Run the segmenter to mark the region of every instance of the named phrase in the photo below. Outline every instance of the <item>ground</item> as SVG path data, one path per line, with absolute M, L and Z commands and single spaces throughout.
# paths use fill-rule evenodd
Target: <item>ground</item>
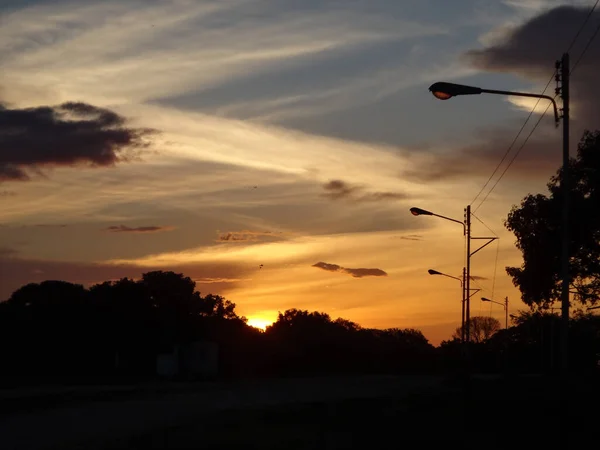
M 472 381 L 470 402 L 465 410 L 465 392 L 461 383 L 449 383 L 437 377 L 346 377 L 294 380 L 285 380 L 189 386 L 176 393 L 144 393 L 133 397 L 76 402 L 64 406 L 5 414 L 0 421 L 0 432 L 6 445 L 1 448 L 120 449 L 319 449 L 398 448 L 413 444 L 457 444 L 464 448 L 490 449 L 533 444 L 534 448 L 558 448 L 560 427 L 559 406 L 554 382 L 537 377 L 522 378 L 508 382 L 498 379 Z M 599 417 L 595 409 L 599 397 L 596 380 L 578 380 L 571 384 L 570 424 L 572 445 L 595 441 L 594 431 Z

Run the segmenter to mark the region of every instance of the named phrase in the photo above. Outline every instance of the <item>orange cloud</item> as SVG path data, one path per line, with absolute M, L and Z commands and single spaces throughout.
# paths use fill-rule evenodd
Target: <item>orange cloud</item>
M 337 272 L 341 272 L 349 274 L 356 278 L 360 278 L 368 276 L 387 276 L 386 272 L 380 269 L 376 268 L 345 268 L 340 266 L 336 264 L 332 264 L 323 262 L 318 262 L 312 266 L 328 271 Z
M 126 232 L 127 233 L 152 233 L 156 232 L 169 231 L 175 228 L 171 226 L 148 226 L 134 227 L 130 227 L 123 225 L 118 226 L 110 226 L 105 229 L 105 231 L 116 233 Z
M 245 231 L 233 232 L 229 232 L 220 234 L 216 242 L 253 242 L 257 241 L 259 237 L 276 237 L 282 235 L 282 232 L 262 231 L 255 231 L 243 230 Z

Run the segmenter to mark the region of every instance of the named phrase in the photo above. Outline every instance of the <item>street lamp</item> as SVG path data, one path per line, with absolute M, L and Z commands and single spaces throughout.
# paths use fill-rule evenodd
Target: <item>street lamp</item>
M 462 288 L 463 284 L 463 280 L 461 278 L 450 275 L 431 269 L 429 269 L 428 272 L 431 275 L 439 275 L 454 279 L 459 281 L 461 285 Z
M 425 215 L 438 217 L 446 220 L 461 224 L 463 227 L 463 231 L 466 235 L 466 227 L 464 222 L 434 213 L 420 208 L 415 207 L 411 207 L 410 210 L 411 214 L 415 216 Z
M 568 371 L 568 337 L 569 315 L 569 203 L 570 180 L 569 159 L 569 112 L 570 106 L 569 79 L 570 73 L 568 53 L 564 53 L 560 61 L 556 61 L 556 81 L 561 83 L 561 86 L 556 88 L 556 93 L 561 95 L 563 103 L 562 113 L 563 125 L 563 132 L 562 173 L 561 186 L 563 190 L 562 231 L 562 248 L 561 263 L 562 267 L 561 318 L 562 331 L 561 336 L 561 365 L 563 377 L 563 396 L 566 396 L 566 378 Z M 546 99 L 553 103 L 555 121 L 557 126 L 560 119 L 556 103 L 553 98 L 548 96 L 521 92 L 492 90 L 476 87 L 444 82 L 438 82 L 431 85 L 429 89 L 437 99 L 447 100 L 455 96 L 463 95 L 494 94 L 508 96 L 515 96 Z
M 463 268 L 463 275 L 462 279 L 458 277 L 453 276 L 431 269 L 427 270 L 430 275 L 439 275 L 454 279 L 459 281 L 461 286 L 462 295 L 461 302 L 461 343 L 464 343 L 465 339 L 464 340 L 465 330 L 465 291 L 464 284 L 465 272 L 465 268 Z
M 536 94 L 512 91 L 507 91 L 484 89 L 478 87 L 444 82 L 436 82 L 429 87 L 429 89 L 435 97 L 441 100 L 447 100 L 455 96 L 466 95 L 493 94 L 509 96 L 517 96 L 533 98 L 547 99 L 552 103 L 553 107 L 556 126 L 559 124 L 559 119 L 558 109 L 554 98 L 546 95 L 540 95 Z
M 508 310 L 508 297 L 506 297 L 504 303 L 495 301 L 492 300 L 484 297 L 480 297 L 482 301 L 487 302 L 498 304 L 503 306 L 505 311 L 505 329 L 508 329 L 508 315 L 509 317 Z
M 479 289 L 471 290 L 470 285 L 471 278 L 470 271 L 470 261 L 472 256 L 479 251 L 498 238 L 496 237 L 471 237 L 471 207 L 469 204 L 465 210 L 465 218 L 463 222 L 446 216 L 440 215 L 424 209 L 415 207 L 410 208 L 410 212 L 415 216 L 425 215 L 438 217 L 452 222 L 461 224 L 463 227 L 463 233 L 466 237 L 466 267 L 464 270 L 463 283 L 465 311 L 464 315 L 463 328 L 465 331 L 465 338 L 466 342 L 470 342 L 470 299 L 475 293 L 479 292 Z M 471 252 L 471 240 L 486 239 L 488 241 L 475 250 Z

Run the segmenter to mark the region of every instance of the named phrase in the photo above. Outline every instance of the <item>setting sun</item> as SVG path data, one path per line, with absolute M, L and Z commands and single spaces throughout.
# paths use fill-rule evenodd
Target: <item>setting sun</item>
M 252 317 L 254 318 L 249 318 L 247 323 L 251 326 L 262 330 L 266 330 L 266 327 L 272 324 L 273 322 L 272 320 L 266 319 L 259 317 Z

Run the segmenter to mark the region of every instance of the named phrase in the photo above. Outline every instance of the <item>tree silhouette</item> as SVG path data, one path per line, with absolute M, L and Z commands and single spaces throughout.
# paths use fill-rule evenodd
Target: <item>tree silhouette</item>
M 549 196 L 539 194 L 526 196 L 519 206 L 513 206 L 505 223 L 506 227 L 515 234 L 524 261 L 522 267 L 507 267 L 507 272 L 521 292 L 522 300 L 532 308 L 545 308 L 560 297 L 561 283 L 560 271 L 561 243 L 561 221 L 562 199 L 565 194 L 561 182 L 563 173 L 561 168 L 548 184 Z M 600 131 L 585 132 L 579 144 L 576 158 L 572 159 L 570 164 L 571 188 L 569 193 L 571 202 L 570 239 L 570 266 L 571 288 L 575 293 L 575 300 L 584 304 L 595 304 L 600 294 Z
M 470 318 L 470 333 L 471 341 L 475 343 L 481 343 L 486 341 L 501 329 L 501 324 L 496 318 L 484 316 L 475 316 Z M 452 337 L 455 339 L 460 339 L 462 327 L 458 327 Z

